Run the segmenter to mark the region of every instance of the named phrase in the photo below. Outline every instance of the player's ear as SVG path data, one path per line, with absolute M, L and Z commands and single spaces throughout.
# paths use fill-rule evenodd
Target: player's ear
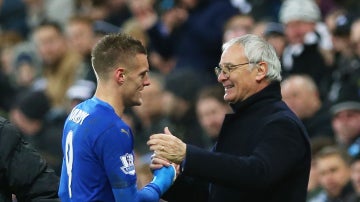
M 114 76 L 117 83 L 121 85 L 124 83 L 126 75 L 125 77 L 125 69 L 121 67 L 118 67 L 115 71 L 115 72 Z

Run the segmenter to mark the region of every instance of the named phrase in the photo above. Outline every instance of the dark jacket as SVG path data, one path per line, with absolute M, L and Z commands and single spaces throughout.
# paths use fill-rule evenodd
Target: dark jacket
M 166 195 L 171 201 L 195 201 L 188 196 L 202 197 L 196 201 L 203 201 L 216 202 L 238 201 L 245 202 L 304 202 L 306 198 L 307 187 L 310 168 L 310 147 L 306 130 L 302 124 L 281 99 L 279 82 L 274 82 L 258 93 L 239 103 L 231 105 L 235 113 L 226 115 L 218 140 L 213 152 L 209 152 L 187 144 L 186 156 L 182 173 Z M 209 182 L 208 193 L 201 192 L 202 188 L 197 189 L 194 182 L 200 183 L 199 179 Z M 187 176 L 198 177 L 194 181 L 188 180 Z M 190 186 L 178 182 L 189 182 Z M 198 193 L 192 194 L 193 189 Z
M 33 149 L 25 142 L 21 138 L 17 129 L 6 120 L 0 116 L 0 201 L 2 202 L 11 201 L 11 194 L 15 194 L 19 202 L 24 201 L 29 202 L 27 201 L 52 202 L 59 201 L 57 194 L 59 184 L 59 180 L 53 171 L 48 169 L 45 160 Z

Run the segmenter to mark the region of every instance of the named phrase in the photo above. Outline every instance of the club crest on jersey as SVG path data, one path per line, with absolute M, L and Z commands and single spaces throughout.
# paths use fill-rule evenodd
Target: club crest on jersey
M 134 175 L 135 173 L 134 158 L 132 154 L 125 153 L 127 154 L 120 156 L 120 159 L 123 165 L 123 166 L 120 167 L 122 171 L 126 174 Z

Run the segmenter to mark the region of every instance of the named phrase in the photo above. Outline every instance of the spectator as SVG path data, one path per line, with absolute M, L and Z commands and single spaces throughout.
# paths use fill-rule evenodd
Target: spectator
M 254 27 L 255 21 L 252 16 L 248 15 L 243 15 L 240 14 L 233 16 L 229 19 L 226 22 L 224 26 L 223 41 L 224 42 L 226 42 L 232 39 L 233 38 L 238 37 L 243 35 L 248 34 L 252 31 L 253 27 Z
M 16 33 L 25 39 L 28 35 L 30 30 L 26 20 L 27 17 L 26 6 L 24 2 L 20 0 L 2 0 L 0 3 L 0 30 L 3 31 L 11 31 Z
M 339 95 L 339 91 L 352 80 L 353 75 L 355 72 L 360 70 L 360 63 L 358 59 L 355 55 L 354 49 L 352 47 L 350 33 L 351 33 L 352 17 L 344 12 L 337 15 L 335 19 L 335 24 L 334 28 L 332 32 L 332 39 L 334 47 L 333 50 L 335 55 L 334 60 L 334 66 L 331 75 L 328 80 L 329 80 L 329 90 L 327 98 L 330 102 L 335 102 Z
M 353 156 L 351 163 L 351 181 L 354 188 L 355 192 L 352 197 L 347 201 L 350 202 L 356 202 L 360 201 L 360 158 L 359 154 L 355 154 L 357 155 Z
M 328 110 L 329 107 L 321 101 L 319 91 L 315 83 L 312 78 L 306 75 L 294 75 L 296 74 L 290 76 L 282 82 L 281 86 L 281 90 L 283 98 L 285 102 L 302 121 L 306 128 L 310 138 L 318 136 L 325 136 L 333 138 L 334 135 L 331 124 L 331 115 Z
M 201 82 L 195 73 L 189 70 L 178 70 L 180 71 L 175 71 L 168 75 L 165 80 L 164 108 L 165 112 L 165 116 L 167 116 L 170 121 L 169 127 L 173 129 L 175 135 L 181 139 L 185 142 L 191 144 L 196 145 L 203 148 L 207 146 L 206 141 L 206 137 L 203 133 L 200 125 L 197 119 L 196 114 L 195 107 L 196 97 L 198 93 L 201 88 L 200 86 Z
M 45 90 L 46 94 L 50 97 L 52 111 L 54 111 L 55 117 L 57 113 L 64 114 L 66 107 L 66 91 L 79 77 L 82 70 L 80 64 L 80 56 L 68 48 L 66 39 L 59 24 L 52 22 L 44 22 L 35 29 L 34 36 L 35 43 L 42 62 L 42 75 L 34 84 L 35 89 Z
M 337 201 L 347 201 L 351 196 L 354 192 L 350 179 L 350 158 L 347 153 L 347 152 L 336 147 L 330 147 L 326 147 L 319 151 L 315 158 L 316 162 L 317 169 L 319 176 L 319 181 L 321 186 L 323 187 L 324 191 L 320 193 L 317 197 L 309 202 L 324 201 L 334 202 Z
M 222 86 L 218 85 L 212 85 L 214 86 L 205 87 L 200 91 L 196 101 L 196 111 L 197 117 L 202 128 L 211 141 L 211 147 L 216 142 L 221 129 L 222 123 L 226 114 L 231 112 L 231 109 L 224 99 L 224 90 Z
M 166 115 L 165 117 L 164 102 L 164 94 L 165 96 L 164 87 L 164 77 L 160 74 L 149 72 L 149 77 L 151 81 L 151 85 L 144 89 L 142 94 L 143 102 L 141 106 L 133 107 L 134 114 L 139 120 L 140 124 L 139 128 L 137 128 L 134 139 L 135 147 L 135 151 L 141 156 L 145 155 L 146 160 L 150 159 L 146 155 L 150 153 L 150 151 L 146 144 L 147 140 L 148 140 L 150 135 L 156 133 L 161 130 L 166 126 L 170 124 L 170 121 Z M 144 162 L 149 163 L 148 160 Z
M 307 195 L 307 202 L 313 201 L 315 197 L 316 199 L 320 193 L 322 193 L 323 189 L 320 184 L 319 181 L 319 173 L 317 167 L 317 163 L 315 159 L 315 157 L 318 153 L 320 151 L 324 148 L 328 146 L 335 146 L 335 142 L 334 139 L 326 136 L 317 136 L 310 139 L 311 147 L 311 156 L 312 156 L 310 173 L 308 186 Z
M 13 73 L 15 72 L 14 67 L 12 63 L 14 57 L 14 50 L 16 46 L 23 40 L 16 32 L 0 32 L 0 97 L 1 95 L 0 104 L 0 111 L 2 111 L 6 114 L 9 110 L 12 102 L 17 93 L 18 89 L 17 86 L 13 80 Z
M 35 80 L 39 75 L 39 69 L 35 57 L 32 53 L 28 52 L 21 52 L 16 55 L 16 57 L 14 60 L 12 76 L 14 82 L 18 92 L 20 93 L 24 90 L 25 91 L 31 88 Z
M 268 22 L 266 25 L 263 35 L 262 35 L 265 39 L 268 42 L 273 46 L 279 58 L 281 58 L 283 54 L 285 48 L 287 44 L 287 40 L 286 39 L 283 25 L 279 23 L 272 22 Z
M 51 21 L 56 22 L 60 24 L 60 26 L 64 26 L 70 17 L 74 15 L 75 9 L 75 2 L 71 0 L 24 0 L 23 2 L 26 4 L 27 12 L 26 12 L 28 16 L 26 20 L 28 25 L 33 29 L 37 27 L 44 21 Z
M 83 72 L 79 73 L 81 74 L 79 79 L 88 80 L 96 83 L 96 77 L 94 73 L 93 69 L 91 65 L 91 52 L 92 48 L 96 42 L 95 35 L 93 28 L 93 22 L 90 18 L 78 16 L 74 16 L 69 19 L 66 25 L 66 33 L 68 38 L 69 46 L 72 50 L 74 50 L 81 56 L 82 60 Z
M 320 22 L 321 16 L 320 11 L 314 0 L 305 0 L 301 1 L 293 0 L 285 0 L 282 5 L 279 12 L 279 20 L 285 27 L 285 33 L 288 43 L 282 56 L 283 72 L 285 77 L 291 74 L 297 73 L 298 74 L 306 74 L 313 78 L 320 90 L 322 100 L 326 91 L 324 84 L 324 80 L 330 71 L 328 67 L 330 62 L 327 58 L 331 57 L 331 52 L 332 46 L 330 36 L 324 24 Z
M 330 109 L 332 114 L 332 125 L 338 144 L 348 150 L 349 154 L 352 155 L 357 154 L 360 150 L 360 100 L 359 87 L 356 85 L 349 85 L 341 91 L 338 99 L 335 103 Z
M 61 139 L 63 127 L 63 122 L 57 123 L 51 120 L 47 116 L 50 109 L 50 103 L 48 98 L 43 92 L 39 91 L 34 92 L 30 91 L 19 95 L 13 107 L 10 111 L 10 119 L 19 129 L 23 135 L 24 139 L 34 146 L 34 147 L 44 158 L 52 169 L 54 169 L 56 174 L 60 177 L 62 157 L 61 144 Z

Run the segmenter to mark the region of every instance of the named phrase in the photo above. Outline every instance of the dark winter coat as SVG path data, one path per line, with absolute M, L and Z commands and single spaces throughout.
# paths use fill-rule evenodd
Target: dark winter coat
M 217 143 L 212 152 L 206 151 L 187 144 L 186 156 L 182 173 L 165 196 L 170 202 L 177 201 L 195 201 L 224 202 L 234 201 L 243 202 L 305 202 L 310 168 L 310 149 L 307 132 L 302 124 L 281 99 L 279 82 L 274 82 L 258 93 L 241 102 L 231 105 L 235 113 L 226 115 Z M 210 183 L 208 187 L 200 186 L 206 183 Z
M 41 202 L 52 202 L 59 201 L 57 194 L 59 184 L 59 180 L 54 171 L 47 168 L 46 161 L 27 143 L 22 140 L 17 129 L 4 118 L 0 117 L 0 201 L 3 202 L 11 201 L 12 194 L 16 194 L 17 201 L 24 201 L 28 202 L 32 201 Z

